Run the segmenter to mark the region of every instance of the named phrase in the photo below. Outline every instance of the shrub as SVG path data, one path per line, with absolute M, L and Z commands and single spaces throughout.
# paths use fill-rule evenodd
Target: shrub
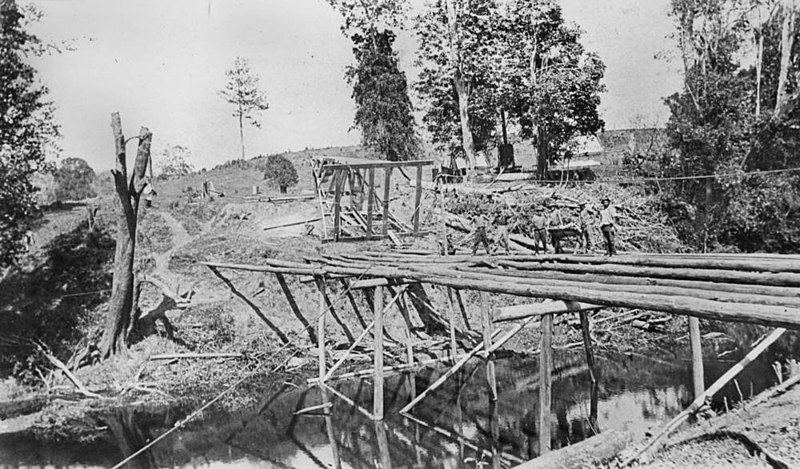
M 286 193 L 288 187 L 297 184 L 299 180 L 297 172 L 292 162 L 283 155 L 269 155 L 263 165 L 264 179 L 279 187 L 281 193 Z
M 95 173 L 85 160 L 78 158 L 68 158 L 63 160 L 54 174 L 56 187 L 55 196 L 58 201 L 73 200 L 80 200 L 95 197 L 96 193 L 93 188 L 92 184 L 96 178 Z

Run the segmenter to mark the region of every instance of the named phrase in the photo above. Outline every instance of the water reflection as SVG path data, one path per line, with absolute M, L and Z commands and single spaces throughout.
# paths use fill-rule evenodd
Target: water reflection
M 134 460 L 131 467 L 238 467 L 355 469 L 366 468 L 506 468 L 536 456 L 538 445 L 538 364 L 535 358 L 497 360 L 496 369 L 498 400 L 492 403 L 486 386 L 485 363 L 476 359 L 416 406 L 410 419 L 399 415 L 397 411 L 447 370 L 426 370 L 414 376 L 395 376 L 386 380 L 386 422 L 373 422 L 339 397 L 322 389 L 284 389 L 265 397 L 258 407 L 242 415 L 208 413 Z M 667 356 L 597 356 L 594 383 L 583 352 L 556 353 L 552 395 L 551 448 L 564 447 L 607 429 L 631 431 L 640 435 L 680 412 L 692 399 L 690 361 Z M 186 414 L 178 411 L 138 410 L 122 410 L 102 417 L 98 423 L 108 428 L 105 439 L 89 444 L 44 444 L 16 435 L 0 436 L 0 466 L 49 465 L 64 467 L 112 466 L 163 432 Z M 772 383 L 768 359 L 748 367 L 739 378 L 741 388 L 758 392 Z M 370 409 L 373 395 L 370 380 L 335 383 L 335 389 Z M 732 364 L 728 362 L 706 362 L 706 379 L 710 384 Z M 738 392 L 731 386 L 717 395 L 717 402 L 738 400 Z

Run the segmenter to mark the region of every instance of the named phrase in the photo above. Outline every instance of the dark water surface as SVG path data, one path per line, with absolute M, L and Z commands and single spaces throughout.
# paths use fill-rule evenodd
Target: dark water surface
M 509 467 L 536 456 L 538 441 L 538 367 L 537 358 L 516 358 L 496 360 L 499 398 L 493 405 L 489 402 L 483 361 L 476 358 L 413 409 L 413 420 L 397 414 L 410 400 L 412 385 L 419 393 L 444 373 L 447 368 L 427 369 L 413 375 L 396 375 L 385 380 L 386 420 L 380 423 L 373 422 L 332 393 L 324 396 L 318 388 L 292 389 L 281 394 L 264 396 L 259 407 L 236 415 L 211 413 L 169 436 L 126 467 L 335 468 L 450 468 Z M 553 379 L 552 448 L 560 448 L 607 429 L 626 430 L 641 435 L 681 412 L 692 400 L 691 361 L 668 352 L 597 356 L 596 425 L 591 417 L 593 403 L 589 372 L 582 352 L 557 352 Z M 172 426 L 188 413 L 173 409 L 169 411 L 121 411 L 102 419 L 109 429 L 101 440 L 90 443 L 44 443 L 25 435 L 0 435 L 0 467 L 111 467 Z M 769 365 L 776 356 L 767 356 L 749 366 L 738 378 L 739 388 L 746 398 L 774 384 L 776 378 Z M 332 382 L 333 387 L 371 410 L 372 404 L 371 380 Z M 739 359 L 740 353 L 727 360 L 707 360 L 705 366 L 707 386 Z M 732 383 L 715 397 L 715 406 L 722 407 L 724 397 L 731 404 L 739 400 L 739 391 Z M 293 415 L 297 411 L 329 401 L 331 406 L 308 415 Z

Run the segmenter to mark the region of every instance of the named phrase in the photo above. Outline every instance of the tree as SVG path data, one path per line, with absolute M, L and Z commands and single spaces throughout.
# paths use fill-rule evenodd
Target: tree
M 415 160 L 420 150 L 418 138 L 415 132 L 412 111 L 405 74 L 398 67 L 397 53 L 391 48 L 396 36 L 389 30 L 379 32 L 375 29 L 367 31 L 366 36 L 354 35 L 352 39 L 356 46 L 353 50 L 358 64 L 348 67 L 346 74 L 348 81 L 353 87 L 352 96 L 356 103 L 355 126 L 361 129 L 363 145 L 375 150 L 391 161 Z
M 152 135 L 147 128 L 142 127 L 138 139 L 138 149 L 132 174 L 128 177 L 126 157 L 125 139 L 119 114 L 112 113 L 112 126 L 116 150 L 116 165 L 112 172 L 118 198 L 117 211 L 117 231 L 112 288 L 102 337 L 99 349 L 103 358 L 127 352 L 127 335 L 132 323 L 137 305 L 137 292 L 140 288 L 133 271 L 135 254 L 139 202 L 147 182 L 145 174 L 149 163 Z
M 73 200 L 80 200 L 95 197 L 96 193 L 92 185 L 96 178 L 94 170 L 90 167 L 86 161 L 80 158 L 66 158 L 60 162 L 58 169 L 54 172 L 56 187 L 56 197 L 58 201 Z
M 225 72 L 228 79 L 225 89 L 220 91 L 220 95 L 229 103 L 236 106 L 232 116 L 238 119 L 240 132 L 241 152 L 241 159 L 245 159 L 245 149 L 243 129 L 245 120 L 256 128 L 261 128 L 260 116 L 261 112 L 269 108 L 266 96 L 259 88 L 259 77 L 251 71 L 249 61 L 242 57 L 237 57 L 231 69 Z
M 263 167 L 264 174 L 264 178 L 273 184 L 279 187 L 281 193 L 286 193 L 288 187 L 297 184 L 299 180 L 297 172 L 291 161 L 283 155 L 269 155 Z
M 397 54 L 393 49 L 395 37 L 393 30 L 401 27 L 408 3 L 404 0 L 327 0 L 343 16 L 342 33 L 353 41 L 356 64 L 347 68 L 345 77 L 353 89 L 352 96 L 356 104 L 356 113 L 354 117 L 354 127 L 361 129 L 362 144 L 377 151 L 386 159 L 392 161 L 416 159 L 420 149 L 419 140 L 416 134 L 412 105 L 408 95 L 408 87 L 405 73 L 399 69 Z
M 47 148 L 53 146 L 54 138 L 58 136 L 58 127 L 54 124 L 52 103 L 47 100 L 48 89 L 37 81 L 35 70 L 26 62 L 26 55 L 37 52 L 38 38 L 24 31 L 22 14 L 13 0 L 0 0 L 0 85 L 0 268 L 4 268 L 14 263 L 24 249 L 24 238 L 28 228 L 28 219 L 36 207 L 35 189 L 31 182 L 33 174 L 45 168 L 45 153 Z
M 759 0 L 674 0 L 672 4 L 684 66 L 684 88 L 666 99 L 672 113 L 666 129 L 672 151 L 664 155 L 661 166 L 664 175 L 686 177 L 667 188 L 664 199 L 687 239 L 703 250 L 715 245 L 734 245 L 740 249 L 780 251 L 795 250 L 800 232 L 800 178 L 794 173 L 779 170 L 800 166 L 800 135 L 797 130 L 800 125 L 800 88 L 797 80 L 800 58 L 790 43 L 799 32 L 792 2 L 783 2 L 782 7 L 761 16 L 761 21 L 752 21 L 753 10 L 769 5 Z M 757 62 L 749 66 L 741 63 L 755 36 L 757 44 Z M 778 171 L 769 174 L 751 174 L 762 170 Z
M 581 32 L 576 26 L 565 23 L 560 6 L 554 0 L 515 0 L 508 7 L 500 27 L 503 47 L 496 50 L 495 62 L 499 64 L 494 71 L 501 76 L 497 80 L 499 105 L 509 110 L 509 115 L 520 127 L 520 137 L 534 139 L 537 155 L 537 170 L 539 178 L 545 178 L 550 164 L 558 159 L 567 149 L 568 142 L 576 135 L 596 133 L 605 126 L 598 112 L 600 95 L 605 89 L 601 82 L 606 67 L 596 54 L 588 53 L 580 42 Z
M 186 147 L 179 145 L 172 145 L 162 151 L 161 156 L 156 164 L 158 175 L 158 179 L 167 180 L 176 178 L 188 175 L 194 172 L 194 167 L 189 161 L 191 158 L 191 151 Z
M 453 155 L 464 154 L 471 170 L 475 164 L 475 152 L 486 148 L 495 136 L 495 129 L 499 115 L 491 70 L 494 66 L 492 49 L 498 47 L 496 34 L 499 17 L 498 5 L 492 0 L 438 0 L 428 4 L 424 12 L 416 18 L 415 28 L 420 48 L 418 64 L 422 69 L 414 90 L 427 102 L 423 121 L 436 147 Z

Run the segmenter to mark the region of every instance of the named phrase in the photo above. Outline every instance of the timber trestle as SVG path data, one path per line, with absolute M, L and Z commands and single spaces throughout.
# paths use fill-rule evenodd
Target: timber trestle
M 427 365 L 444 359 L 418 361 L 413 350 L 419 337 L 413 321 L 435 325 L 449 349 L 450 369 L 420 394 L 413 385 L 412 400 L 399 412 L 412 420 L 412 408 L 474 357 L 484 358 L 490 401 L 497 399 L 493 354 L 525 327 L 538 326 L 541 332 L 539 371 L 539 454 L 549 451 L 551 442 L 551 391 L 553 367 L 552 347 L 554 316 L 561 314 L 578 314 L 595 401 L 596 387 L 591 332 L 592 312 L 607 307 L 633 308 L 705 319 L 750 323 L 781 328 L 800 329 L 800 256 L 717 255 L 683 255 L 651 254 L 614 256 L 566 255 L 443 256 L 419 251 L 370 251 L 306 258 L 304 263 L 267 258 L 258 265 L 205 263 L 216 272 L 228 269 L 275 274 L 295 315 L 307 326 L 310 341 L 315 339 L 319 361 L 319 377 L 308 381 L 344 400 L 375 421 L 384 419 L 383 383 L 386 372 Z M 361 288 L 373 288 L 371 321 L 357 310 L 360 331 L 353 335 L 340 319 L 336 319 L 349 341 L 349 349 L 330 365 L 325 342 L 327 316 L 336 317 L 335 302 L 326 295 L 327 282 L 342 282 L 353 307 L 357 307 L 351 293 Z M 304 319 L 284 279 L 288 275 L 300 276 L 302 280 L 312 280 L 319 289 L 319 311 L 315 320 Z M 365 409 L 329 385 L 334 379 L 372 375 L 374 396 L 372 409 Z M 479 291 L 480 331 L 473 331 L 462 305 L 463 329 L 457 325 L 453 296 L 463 290 Z M 371 335 L 373 360 L 371 369 L 336 375 L 351 353 Z M 432 300 L 420 299 L 420 285 L 441 286 L 447 311 L 439 314 Z M 384 326 L 385 317 L 394 308 L 402 317 L 405 332 L 401 338 L 387 337 Z M 492 308 L 489 295 L 499 294 L 546 300 Z M 385 339 L 402 351 L 400 365 L 384 367 Z M 703 366 L 699 351 L 699 330 L 692 325 L 694 367 Z M 598 409 L 594 401 L 590 418 L 596 423 Z M 703 383 L 695 383 L 696 392 L 706 389 Z M 408 308 L 407 298 L 416 307 Z M 411 317 L 416 308 L 420 317 Z M 461 351 L 456 336 L 461 337 Z

